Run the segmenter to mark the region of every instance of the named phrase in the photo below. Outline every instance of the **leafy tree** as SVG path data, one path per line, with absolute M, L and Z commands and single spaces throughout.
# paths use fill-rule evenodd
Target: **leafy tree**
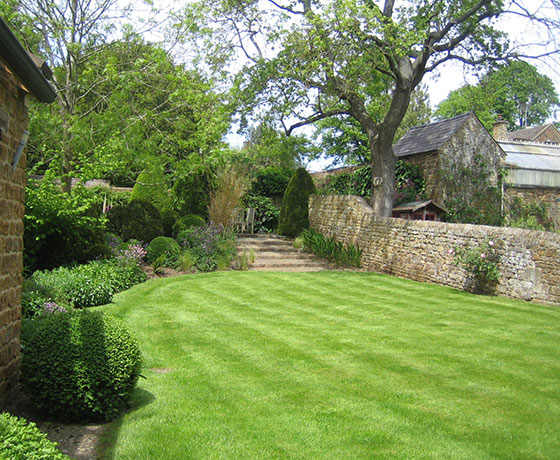
M 88 90 L 76 105 L 72 125 L 73 138 L 65 141 L 71 143 L 75 168 L 82 178 L 100 177 L 109 179 L 116 185 L 133 185 L 139 172 L 150 164 L 164 165 L 168 172 L 181 169 L 180 163 L 193 154 L 209 155 L 222 146 L 221 140 L 229 127 L 230 111 L 223 97 L 215 92 L 213 83 L 196 72 L 175 64 L 168 53 L 159 46 L 143 41 L 138 35 L 129 34 L 123 40 L 109 44 L 84 65 L 78 83 Z M 47 107 L 34 107 L 31 120 L 30 166 L 41 170 L 56 163 L 64 137 L 63 120 L 55 106 Z
M 243 147 L 243 153 L 249 157 L 256 166 L 266 167 L 273 166 L 288 168 L 295 168 L 302 165 L 306 160 L 314 158 L 318 156 L 318 149 L 314 147 L 308 138 L 304 136 L 288 136 L 282 131 L 277 130 L 268 124 L 263 123 L 256 127 L 248 129 L 248 138 Z
M 485 74 L 477 85 L 466 85 L 450 93 L 446 100 L 440 103 L 436 112 L 436 117 L 440 119 L 447 118 L 470 111 L 474 111 L 487 129 L 491 128 L 497 114 L 501 114 L 508 123 L 511 130 L 543 123 L 551 116 L 555 107 L 560 103 L 552 80 L 548 77 L 539 73 L 535 67 L 524 61 L 514 61 L 506 65 L 498 66 Z
M 248 62 L 236 81 L 244 116 L 273 122 L 290 134 L 299 127 L 334 116 L 348 116 L 357 120 L 368 139 L 374 179 L 372 187 L 372 205 L 377 215 L 390 215 L 395 186 L 394 179 L 395 157 L 391 149 L 396 133 L 407 111 L 413 90 L 421 83 L 425 75 L 449 60 L 459 60 L 467 64 L 475 65 L 506 58 L 509 50 L 506 36 L 494 27 L 495 20 L 511 7 L 517 8 L 517 12 L 551 27 L 559 25 L 552 19 L 531 11 L 520 0 L 441 0 L 412 2 L 343 0 L 312 2 L 308 0 L 282 0 L 231 2 L 224 0 L 212 0 L 188 6 L 183 30 L 200 30 L 204 46 L 199 46 L 199 50 L 210 51 L 209 66 L 222 63 L 238 49 Z M 389 102 L 379 118 L 370 105 L 380 104 L 379 95 L 389 91 Z
M 318 121 L 316 125 L 315 137 L 319 139 L 325 157 L 333 159 L 333 165 L 342 164 L 364 164 L 370 162 L 370 148 L 367 135 L 363 131 L 358 121 L 350 116 L 335 116 Z M 429 123 L 432 112 L 429 102 L 429 97 L 425 89 L 419 88 L 412 93 L 410 105 L 404 118 L 395 135 L 395 142 L 407 132 L 411 127 Z M 385 93 L 386 105 L 390 102 L 389 95 Z M 379 113 L 377 118 L 381 118 L 383 113 Z M 370 191 L 367 196 L 372 196 Z M 374 109 L 368 109 L 371 113 Z

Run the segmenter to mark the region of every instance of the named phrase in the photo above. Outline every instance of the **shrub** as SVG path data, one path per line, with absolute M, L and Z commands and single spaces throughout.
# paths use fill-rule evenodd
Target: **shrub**
M 297 236 L 302 230 L 309 227 L 308 204 L 310 195 L 316 192 L 316 189 L 313 180 L 307 171 L 303 168 L 298 168 L 289 183 L 284 196 L 280 213 L 278 230 L 280 234 L 293 237 Z
M 255 214 L 254 231 L 257 233 L 266 233 L 275 231 L 278 226 L 278 220 L 280 209 L 276 206 L 275 206 L 270 198 L 264 196 L 254 195 L 249 195 L 245 197 L 244 202 L 245 207 L 252 208 L 255 210 Z
M 210 197 L 210 182 L 207 173 L 203 170 L 199 171 L 191 171 L 187 174 L 178 178 L 175 182 L 172 189 L 175 209 L 179 212 L 180 215 L 195 214 L 206 217 L 208 216 L 208 208 Z
M 125 206 L 117 206 L 110 210 L 107 214 L 109 221 L 107 225 L 109 232 L 115 233 L 125 240 L 135 239 L 148 243 L 157 236 L 163 235 L 163 226 L 160 213 L 154 205 L 148 202 L 136 200 L 133 200 Z
M 151 263 L 160 258 L 162 258 L 162 265 L 173 268 L 177 266 L 179 256 L 181 252 L 181 248 L 177 242 L 171 238 L 161 236 L 163 237 L 157 237 L 147 246 L 147 260 Z
M 15 460 L 72 460 L 56 448 L 57 444 L 48 440 L 45 433 L 41 432 L 34 423 L 28 422 L 25 419 L 16 417 L 7 413 L 2 413 L 0 416 L 0 438 L 2 441 L 0 448 L 0 458 L 4 459 Z
M 255 180 L 251 188 L 251 195 L 260 195 L 266 197 L 283 197 L 289 182 L 294 173 L 293 169 L 287 168 L 270 166 L 257 171 L 255 175 Z
M 192 228 L 197 227 L 204 226 L 206 223 L 205 219 L 201 216 L 194 214 L 188 214 L 178 219 L 173 227 L 173 233 L 178 236 L 181 232 Z
M 148 170 L 144 170 L 138 177 L 132 191 L 131 200 L 138 200 L 152 203 L 160 212 L 166 209 L 172 209 L 172 202 L 168 190 L 167 182 L 162 170 L 157 168 L 153 168 Z
M 174 227 L 176 223 L 179 218 L 179 216 L 177 212 L 171 209 L 161 209 L 160 214 L 162 219 L 162 223 L 164 235 L 168 237 L 172 237 L 174 233 Z
M 29 317 L 33 316 L 39 311 L 42 304 L 49 301 L 53 301 L 64 306 L 72 306 L 78 308 L 90 307 L 110 303 L 114 293 L 119 292 L 145 280 L 146 276 L 139 266 L 139 261 L 118 253 L 116 260 L 102 261 L 94 261 L 83 265 L 72 267 L 61 267 L 57 269 L 34 272 L 29 282 L 33 287 L 21 297 L 25 299 L 24 316 Z
M 223 227 L 208 223 L 207 225 L 182 232 L 178 238 L 182 249 L 189 252 L 195 267 L 198 271 L 205 272 L 213 271 L 217 268 L 219 258 L 231 256 L 235 253 L 235 239 L 233 233 L 225 232 Z
M 38 408 L 52 415 L 69 421 L 106 420 L 114 419 L 125 406 L 138 379 L 141 365 L 141 357 L 139 348 L 134 338 L 116 319 L 99 312 L 84 310 L 60 314 L 40 316 L 23 322 L 21 338 L 23 351 L 21 361 L 21 382 L 23 390 Z
M 463 268 L 472 279 L 474 292 L 479 292 L 492 291 L 495 284 L 499 281 L 500 273 L 498 266 L 500 258 L 497 248 L 497 243 L 493 240 L 488 240 L 475 246 L 459 247 L 455 247 L 449 250 L 449 253 L 454 256 L 454 264 Z
M 33 271 L 39 269 L 52 268 L 74 262 L 82 263 L 105 253 L 103 246 L 106 219 L 96 212 L 97 198 L 93 194 L 83 187 L 75 187 L 71 196 L 61 192 L 58 186 L 45 179 L 40 182 L 30 181 L 26 189 L 26 207 L 24 219 L 24 264 L 27 271 Z

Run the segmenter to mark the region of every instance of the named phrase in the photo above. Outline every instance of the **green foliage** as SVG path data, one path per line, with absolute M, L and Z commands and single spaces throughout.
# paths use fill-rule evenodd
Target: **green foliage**
M 500 256 L 497 247 L 497 243 L 490 239 L 478 245 L 463 247 L 455 247 L 449 251 L 454 255 L 454 263 L 458 266 L 462 267 L 470 276 L 474 278 L 475 284 L 474 289 L 480 291 L 487 287 L 488 283 L 495 283 L 499 281 L 500 277 L 500 272 L 498 266 Z
M 244 206 L 255 210 L 254 232 L 259 233 L 265 233 L 274 232 L 278 226 L 278 219 L 280 212 L 279 208 L 275 206 L 270 198 L 264 196 L 248 194 L 244 199 Z
M 164 234 L 164 236 L 171 237 L 174 235 L 173 229 L 179 218 L 179 214 L 174 210 L 169 208 L 165 208 L 160 211 L 160 214 L 162 219 L 162 223 Z
M 26 189 L 26 194 L 24 224 L 24 264 L 27 270 L 32 271 L 37 269 L 50 268 L 73 262 L 81 263 L 107 253 L 103 245 L 106 220 L 98 211 L 100 203 L 95 195 L 83 187 L 76 187 L 71 195 L 63 193 L 58 186 L 46 178 L 39 182 L 30 181 Z
M 252 185 L 250 193 L 252 195 L 260 195 L 266 197 L 283 197 L 288 184 L 294 172 L 291 168 L 270 166 L 259 170 L 255 174 L 255 180 Z
M 146 280 L 146 276 L 139 265 L 140 260 L 130 255 L 136 248 L 120 250 L 115 259 L 102 261 L 92 261 L 86 264 L 72 267 L 61 267 L 51 270 L 35 271 L 25 285 L 22 303 L 25 316 L 29 317 L 34 315 L 42 304 L 49 301 L 53 301 L 60 305 L 81 308 L 90 307 L 110 303 L 114 294 Z M 144 254 L 143 249 L 138 249 Z
M 510 227 L 530 229 L 533 230 L 546 230 L 550 231 L 554 230 L 554 223 L 549 215 L 549 209 L 547 203 L 536 203 L 526 202 L 519 197 L 515 197 L 508 205 L 506 220 L 506 225 Z
M 201 170 L 193 170 L 179 177 L 175 182 L 172 189 L 175 206 L 180 215 L 195 214 L 206 217 L 208 216 L 208 208 L 210 201 L 210 182 L 207 171 Z
M 56 444 L 47 439 L 46 434 L 40 431 L 35 424 L 4 412 L 0 414 L 0 438 L 2 441 L 0 448 L 0 458 L 8 460 L 71 460 L 70 457 L 66 456 L 56 448 Z
M 168 191 L 167 179 L 160 168 L 152 167 L 152 168 L 144 170 L 138 177 L 132 191 L 131 200 L 138 200 L 151 203 L 162 213 L 163 210 L 171 209 L 172 205 L 171 198 Z
M 206 225 L 181 232 L 178 237 L 178 241 L 183 251 L 188 251 L 194 267 L 201 272 L 210 272 L 218 269 L 218 261 L 227 258 L 232 259 L 235 252 L 235 236 L 233 232 L 225 231 L 223 227 L 208 223 Z
M 160 213 L 154 205 L 148 202 L 136 200 L 132 200 L 127 205 L 113 207 L 107 214 L 108 222 L 107 227 L 108 231 L 116 234 L 125 240 L 135 239 L 148 243 L 154 238 L 163 234 L 164 230 Z
M 539 73 L 535 67 L 523 61 L 513 61 L 508 64 L 496 66 L 483 76 L 477 85 L 466 85 L 450 93 L 446 100 L 440 103 L 436 112 L 437 118 L 444 119 L 470 111 L 474 111 L 486 128 L 490 131 L 498 113 L 502 115 L 512 130 L 527 126 L 532 126 L 544 123 L 552 114 L 555 107 L 560 103 L 552 80 L 548 77 Z
M 162 265 L 168 267 L 175 268 L 178 264 L 178 259 L 181 252 L 181 249 L 178 243 L 173 239 L 168 237 L 160 236 L 151 241 L 147 248 L 147 259 L 150 263 L 161 257 L 163 257 Z
M 289 183 L 283 198 L 279 219 L 278 232 L 282 235 L 294 237 L 298 235 L 302 230 L 309 227 L 308 203 L 310 195 L 316 193 L 316 188 L 312 178 L 304 168 L 298 168 Z
M 119 321 L 105 314 L 85 310 L 37 317 L 23 322 L 21 339 L 23 348 L 21 363 L 21 382 L 23 390 L 38 408 L 67 421 L 112 420 L 125 408 L 139 375 L 141 364 L 141 355 L 137 342 Z
M 371 166 L 363 166 L 349 173 L 344 172 L 330 176 L 327 179 L 321 186 L 323 193 L 345 194 L 361 196 L 368 199 L 371 198 Z M 396 161 L 395 174 L 396 191 L 393 203 L 397 204 L 419 200 L 425 198 L 425 181 L 420 169 L 417 165 L 401 160 Z
M 194 214 L 187 214 L 187 215 L 180 217 L 176 222 L 173 227 L 173 233 L 178 236 L 182 232 L 189 229 L 196 227 L 204 226 L 206 223 L 204 217 Z
M 300 234 L 303 251 L 314 253 L 318 257 L 326 259 L 338 265 L 350 267 L 360 267 L 361 263 L 362 250 L 358 247 L 352 244 L 344 244 L 333 237 L 328 238 L 313 229 L 305 229 Z
M 448 222 L 468 223 L 482 225 L 500 226 L 503 222 L 501 207 L 502 194 L 501 183 L 503 171 L 499 172 L 496 185 L 492 183 L 494 176 L 492 170 L 482 155 L 476 155 L 470 164 L 463 164 L 460 159 L 452 163 L 445 171 L 441 171 L 442 177 L 446 187 L 447 193 L 443 203 L 448 212 L 445 217 Z

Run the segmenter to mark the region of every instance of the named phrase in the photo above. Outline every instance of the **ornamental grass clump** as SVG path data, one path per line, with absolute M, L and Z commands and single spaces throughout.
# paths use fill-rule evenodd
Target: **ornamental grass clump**
M 498 266 L 500 257 L 497 248 L 497 244 L 493 239 L 489 239 L 480 244 L 464 248 L 456 246 L 448 252 L 454 256 L 454 264 L 462 268 L 467 272 L 474 282 L 474 289 L 477 291 L 482 291 L 498 282 L 500 278 L 500 272 Z
M 37 408 L 65 421 L 79 421 L 110 420 L 115 418 L 126 406 L 140 373 L 141 355 L 137 342 L 123 325 L 115 318 L 98 311 L 83 310 L 39 316 L 23 322 L 21 338 L 22 345 L 21 372 L 21 387 Z

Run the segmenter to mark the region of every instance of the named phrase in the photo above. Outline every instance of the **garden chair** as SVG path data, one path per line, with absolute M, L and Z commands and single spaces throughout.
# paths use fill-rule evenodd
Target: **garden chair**
M 254 226 L 255 210 L 252 208 L 248 208 L 246 214 L 246 221 L 245 219 L 246 227 L 246 231 L 249 233 L 253 234 L 254 232 Z
M 233 228 L 236 232 L 240 233 L 244 233 L 246 229 L 246 223 L 244 214 L 245 214 L 243 209 L 241 208 L 235 208 L 233 214 Z

